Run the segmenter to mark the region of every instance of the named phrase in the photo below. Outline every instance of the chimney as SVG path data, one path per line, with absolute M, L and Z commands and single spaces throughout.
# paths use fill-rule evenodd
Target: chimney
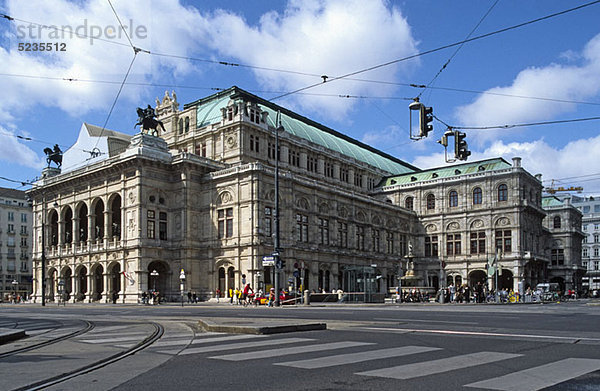
M 513 167 L 521 167 L 521 158 L 519 157 L 513 157 Z

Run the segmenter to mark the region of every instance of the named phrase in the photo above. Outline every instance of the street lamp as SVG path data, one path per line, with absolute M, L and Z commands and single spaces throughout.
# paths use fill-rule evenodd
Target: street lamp
M 180 274 L 180 284 L 181 298 L 181 302 L 182 308 L 184 305 L 184 297 L 185 283 L 186 277 L 184 269 L 181 269 Z
M 280 156 L 279 151 L 279 132 L 285 130 L 281 124 L 281 114 L 278 110 L 276 119 L 275 142 L 275 203 L 274 220 L 275 226 L 274 249 L 273 256 L 274 254 L 274 279 L 275 301 L 275 306 L 280 306 L 279 281 L 279 272 L 282 267 L 282 263 L 280 260 L 280 232 L 279 209 L 279 160 Z
M 154 283 L 153 288 L 153 292 L 156 292 L 156 281 L 159 275 L 159 273 L 155 270 L 154 270 L 149 274 L 153 277 Z
M 17 303 L 17 287 L 19 283 L 14 279 L 13 280 L 11 283 L 13 285 L 14 295 L 13 297 L 14 303 Z

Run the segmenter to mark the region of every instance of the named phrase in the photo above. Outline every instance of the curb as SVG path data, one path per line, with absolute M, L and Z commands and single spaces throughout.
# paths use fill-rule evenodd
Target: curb
M 4 343 L 20 339 L 26 337 L 26 335 L 25 330 L 15 329 L 0 329 L 0 344 L 4 344 Z
M 221 323 L 217 323 L 209 320 L 199 320 L 198 323 L 204 331 L 243 334 L 271 334 L 286 333 L 304 331 L 323 330 L 327 329 L 326 323 L 287 324 L 282 324 L 270 326 L 260 325 L 247 325 L 237 324 L 229 325 Z

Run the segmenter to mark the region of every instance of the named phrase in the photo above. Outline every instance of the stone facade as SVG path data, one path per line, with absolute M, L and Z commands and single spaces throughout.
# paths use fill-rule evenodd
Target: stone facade
M 166 93 L 155 109 L 165 128 L 157 137 L 141 134 L 135 135 L 124 150 L 122 143 L 128 136 L 83 124 L 78 143 L 100 145 L 96 161 L 63 163 L 76 169 L 45 175 L 29 193 L 34 200 L 36 280 L 41 281 L 41 231 L 46 233 L 47 285 L 50 299 L 57 293 L 56 281 L 63 280 L 70 300 L 109 301 L 118 296 L 118 301 L 137 302 L 143 292 L 156 290 L 167 299 L 176 300 L 180 294 L 179 271 L 186 271 L 185 289 L 206 299 L 246 283 L 265 289 L 273 285 L 273 267 L 262 263 L 263 257 L 274 252 L 275 204 L 274 164 L 279 160 L 280 251 L 286 264 L 280 276 L 283 287 L 290 281 L 303 289 L 319 289 L 386 294 L 398 286 L 399 266 L 412 272 L 403 278 L 405 283 L 433 291 L 451 279 L 454 283 L 479 280 L 498 239 L 504 244 L 499 254 L 503 272 L 502 286 L 515 287 L 520 280 L 532 284 L 544 279 L 549 259 L 540 248 L 548 235 L 541 222 L 546 214 L 541 205 L 541 183 L 515 162 L 513 166 L 500 159 L 452 166 L 452 174 L 429 179 L 437 170 L 424 171 L 297 114 L 235 87 L 186 105 L 180 110 L 175 93 Z M 457 249 L 468 249 L 472 232 L 484 232 L 484 242 L 475 254 Z M 457 206 L 446 205 L 452 192 L 457 192 Z M 437 236 L 438 252 L 432 253 L 432 237 Z M 437 201 L 432 209 L 427 206 L 432 194 Z M 450 240 L 453 246 L 451 257 L 446 252 Z M 407 197 L 412 197 L 412 208 L 407 207 Z M 118 142 L 99 142 L 110 137 Z M 277 132 L 279 116 L 283 130 Z M 472 168 L 485 165 L 483 172 Z M 36 298 L 42 293 L 37 285 Z

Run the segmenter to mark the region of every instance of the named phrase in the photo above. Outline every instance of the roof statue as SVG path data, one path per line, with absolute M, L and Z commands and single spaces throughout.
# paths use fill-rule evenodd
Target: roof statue
M 156 119 L 156 114 L 154 109 L 149 105 L 144 109 L 137 107 L 138 121 L 134 126 L 134 128 L 140 125 L 143 131 L 147 131 L 147 133 L 154 136 L 158 136 L 158 125 L 165 131 L 162 121 Z
M 48 167 L 50 167 L 51 162 L 52 162 L 56 163 L 57 167 L 61 168 L 62 163 L 62 159 L 63 153 L 58 144 L 55 144 L 53 148 L 54 149 L 48 148 L 49 147 L 44 148 L 44 152 L 47 156 L 46 162 L 47 160 Z

